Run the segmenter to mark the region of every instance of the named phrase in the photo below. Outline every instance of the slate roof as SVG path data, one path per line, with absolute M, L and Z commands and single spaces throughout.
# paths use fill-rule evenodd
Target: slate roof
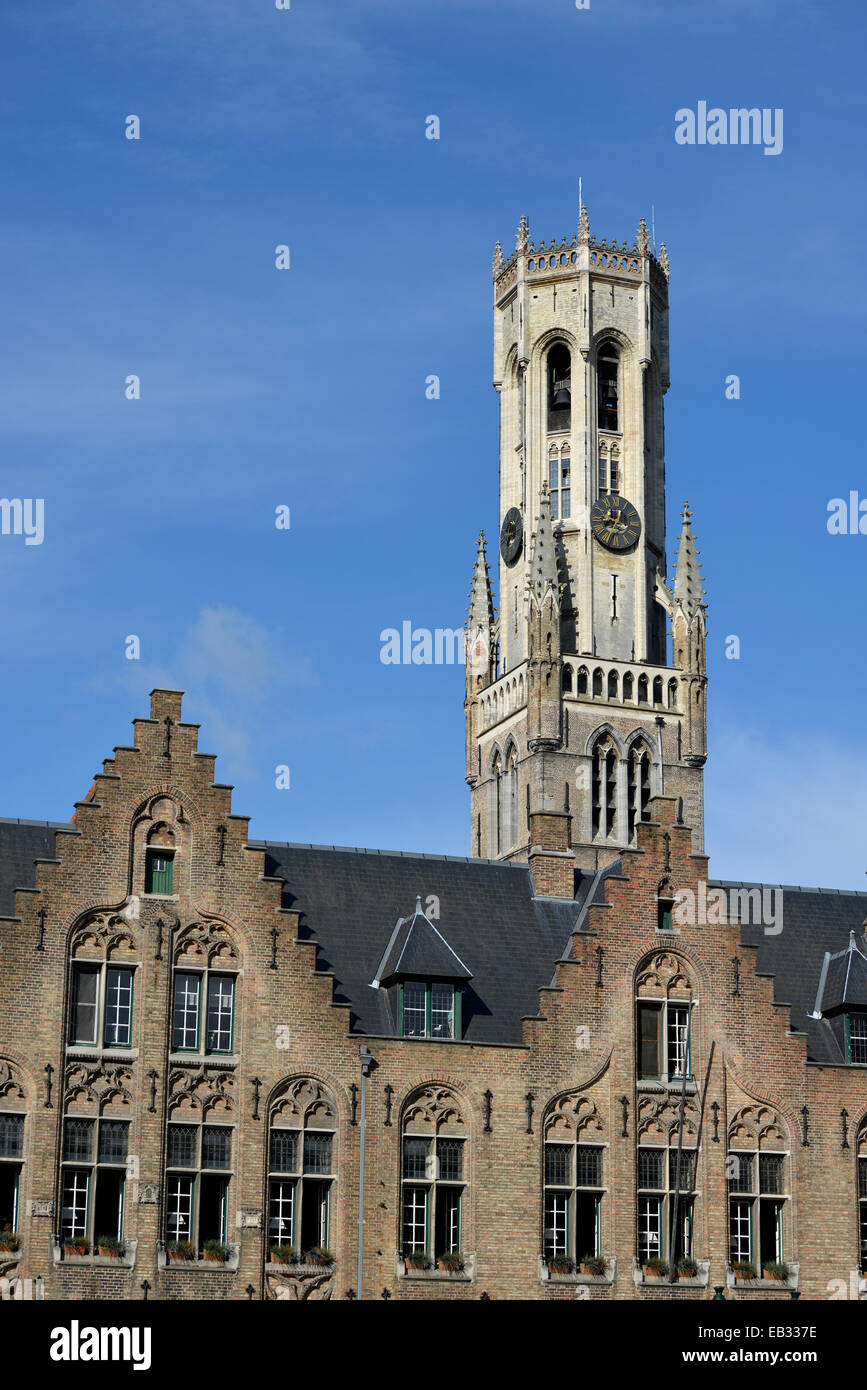
M 867 894 L 837 890 L 719 881 L 708 885 L 725 889 L 731 902 L 731 890 L 761 890 L 777 895 L 768 902 L 775 912 L 782 894 L 782 915 L 775 914 L 783 929 L 774 935 L 759 923 L 742 924 L 741 939 L 758 947 L 755 967 L 758 972 L 775 975 L 774 997 L 776 1002 L 790 1004 L 792 1030 L 806 1033 L 808 1059 L 822 1063 L 843 1063 L 845 1059 L 839 1039 L 826 1019 L 812 1019 L 825 953 L 846 950 L 852 930 L 860 937 L 867 914 Z
M 481 1043 L 521 1043 L 521 1018 L 539 1014 L 538 989 L 552 982 L 556 960 L 564 954 L 573 931 L 584 931 L 587 903 L 604 898 L 604 880 L 621 872 L 617 863 L 599 874 L 577 873 L 575 901 L 534 897 L 529 866 L 475 859 L 250 840 L 251 847 L 265 850 L 265 873 L 283 880 L 282 905 L 300 910 L 299 936 L 317 942 L 317 968 L 335 973 L 335 1001 L 349 1004 L 349 1026 L 359 1033 L 387 1035 L 395 1031 L 385 990 L 372 987 L 398 921 L 411 924 L 417 896 L 446 945 L 472 974 L 464 988 L 464 1038 Z M 782 896 L 782 931 L 769 934 L 760 923 L 742 925 L 742 940 L 757 946 L 756 970 L 775 976 L 775 1001 L 790 1004 L 792 1029 L 806 1033 L 809 1059 L 822 1064 L 844 1062 L 840 1039 L 827 1018 L 813 1018 L 825 955 L 846 952 L 853 931 L 860 943 L 867 914 L 867 893 L 717 881 L 710 885 L 727 891 L 756 889 Z M 54 858 L 57 832 L 77 833 L 71 824 L 0 819 L 0 917 L 14 914 L 14 889 L 35 887 L 35 858 Z M 855 990 L 863 997 L 862 983 L 851 976 L 846 1002 Z M 840 991 L 829 966 L 825 989 Z
M 35 859 L 40 858 L 55 858 L 55 832 L 74 832 L 74 827 L 68 824 L 0 818 L 0 916 L 14 916 L 14 895 L 16 887 L 35 888 Z
M 377 969 L 374 983 L 386 982 L 396 978 L 428 980 L 465 981 L 472 978 L 472 973 L 460 959 L 422 909 L 420 896 L 416 898 L 416 910 L 411 917 L 399 920 L 394 929 L 387 948 Z
M 463 1037 L 472 1042 L 521 1044 L 521 1018 L 539 1014 L 538 988 L 551 983 L 555 967 L 580 919 L 584 901 L 597 876 L 580 874 L 576 900 L 534 898 L 529 866 L 475 859 L 251 840 L 249 845 L 266 851 L 265 873 L 283 880 L 283 905 L 301 911 L 299 934 L 318 943 L 317 968 L 335 971 L 335 1001 L 349 1003 L 352 1029 L 377 1036 L 395 1033 L 386 990 L 372 987 L 397 920 L 406 917 L 418 897 L 446 943 L 473 976 L 464 987 L 462 1006 Z

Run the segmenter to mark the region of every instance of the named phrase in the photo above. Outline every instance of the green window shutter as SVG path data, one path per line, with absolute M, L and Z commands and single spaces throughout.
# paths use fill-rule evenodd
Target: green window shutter
M 159 850 L 148 850 L 146 858 L 146 875 L 145 892 L 170 895 L 173 891 L 173 857 L 171 853 L 166 853 Z

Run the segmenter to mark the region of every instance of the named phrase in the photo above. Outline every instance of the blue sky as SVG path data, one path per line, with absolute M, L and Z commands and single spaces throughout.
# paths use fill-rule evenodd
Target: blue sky
M 497 529 L 497 397 L 491 385 L 491 253 L 498 237 L 508 253 L 522 211 L 538 238 L 573 234 L 580 173 L 593 233 L 631 239 L 643 213 L 671 252 L 672 387 L 665 401 L 671 555 L 684 497 L 692 504 L 710 602 L 710 755 L 706 772 L 707 838 L 714 876 L 865 889 L 867 762 L 863 733 L 866 536 L 829 536 L 828 499 L 867 491 L 863 426 L 864 321 L 867 293 L 863 55 L 867 18 L 860 2 L 595 0 L 581 12 L 568 0 L 294 0 L 285 12 L 268 0 L 6 1 L 0 18 L 4 196 L 0 222 L 2 495 L 45 498 L 44 544 L 0 535 L 2 815 L 65 820 L 157 683 L 186 689 L 185 709 L 257 837 L 468 853 L 468 795 L 463 776 L 463 670 L 381 665 L 378 634 L 388 626 L 454 627 L 462 623 L 478 528 Z M 699 102 L 784 109 L 784 150 L 676 144 L 675 111 Z M 275 270 L 274 247 L 289 244 L 292 270 Z M 741 400 L 724 399 L 727 374 L 741 376 Z M 441 140 L 425 140 L 425 116 L 441 118 Z M 141 140 L 123 138 L 127 115 L 140 116 Z M 291 507 L 291 530 L 274 529 L 277 505 Z M 441 399 L 425 399 L 427 374 L 441 376 Z M 277 764 L 291 767 L 291 789 L 274 788 Z M 725 659 L 727 635 L 741 637 L 741 660 Z M 141 400 L 125 400 L 124 380 L 139 375 Z M 127 635 L 140 636 L 141 660 L 125 659 Z

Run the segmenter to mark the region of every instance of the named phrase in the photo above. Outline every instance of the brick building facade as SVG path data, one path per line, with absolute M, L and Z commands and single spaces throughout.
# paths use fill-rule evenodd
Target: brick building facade
M 473 807 L 473 857 L 466 859 L 255 841 L 182 712 L 179 692 L 157 689 L 130 745 L 116 748 L 68 825 L 0 821 L 0 1222 L 0 1277 L 41 1280 L 45 1298 L 140 1298 L 146 1280 L 153 1299 L 318 1299 L 359 1295 L 359 1212 L 363 1200 L 362 1290 L 364 1298 L 706 1299 L 719 1287 L 731 1298 L 827 1297 L 834 1279 L 858 1295 L 867 1253 L 867 895 L 710 882 L 703 840 L 705 605 L 687 512 L 674 586 L 665 581 L 661 398 L 667 383 L 667 258 L 653 256 L 642 224 L 632 249 L 592 241 L 584 211 L 574 241 L 535 249 L 523 221 L 514 258 L 495 260 L 499 387 L 505 393 L 501 621 L 496 620 L 481 543 L 467 624 L 467 772 Z M 672 618 L 673 662 L 668 666 L 664 611 Z M 533 516 L 521 583 L 525 511 Z M 635 496 L 638 533 L 622 492 Z

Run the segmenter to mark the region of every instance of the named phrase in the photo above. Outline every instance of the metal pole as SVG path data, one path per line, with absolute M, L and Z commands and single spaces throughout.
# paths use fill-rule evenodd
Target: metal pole
M 366 1112 L 366 1082 L 374 1057 L 365 1044 L 359 1047 L 359 1054 L 361 1061 L 361 1103 L 360 1126 L 359 1177 L 358 1213 L 357 1266 L 357 1300 L 363 1300 L 363 1247 L 364 1225 L 364 1184 L 365 1162 Z

